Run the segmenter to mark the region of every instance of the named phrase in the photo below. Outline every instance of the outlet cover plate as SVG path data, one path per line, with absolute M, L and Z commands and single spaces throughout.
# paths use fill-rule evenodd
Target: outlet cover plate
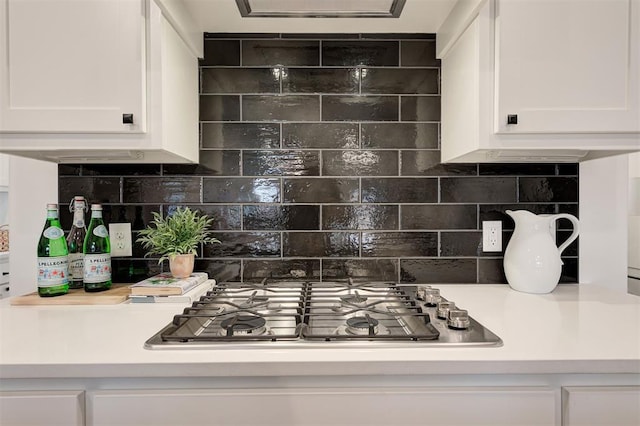
M 109 231 L 111 247 L 111 257 L 132 257 L 132 244 L 131 223 L 109 223 Z
M 502 252 L 502 221 L 482 221 L 483 239 L 483 252 Z

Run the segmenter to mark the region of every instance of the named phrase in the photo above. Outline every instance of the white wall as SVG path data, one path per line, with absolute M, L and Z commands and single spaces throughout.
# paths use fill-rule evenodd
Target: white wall
M 9 194 L 10 252 L 10 279 L 11 295 L 16 296 L 32 292 L 37 289 L 37 244 L 45 222 L 47 203 L 57 203 L 58 195 L 58 185 L 57 164 L 12 156 L 10 157 Z
M 579 241 L 579 279 L 581 283 L 597 283 L 619 291 L 627 292 L 628 200 L 628 155 L 620 155 L 607 158 L 587 161 L 580 163 L 579 181 L 580 185 L 579 194 L 580 236 Z

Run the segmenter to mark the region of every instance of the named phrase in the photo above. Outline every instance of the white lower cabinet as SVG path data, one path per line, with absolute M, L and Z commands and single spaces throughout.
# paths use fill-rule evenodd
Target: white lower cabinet
M 88 392 L 87 405 L 87 426 L 128 425 L 179 425 L 183 426 L 208 425 L 276 425 L 280 426 L 341 425 L 429 425 L 448 426 L 457 425 L 528 426 L 557 424 L 557 391 L 547 387 L 443 387 L 395 388 L 291 388 L 286 389 L 146 390 L 105 390 Z
M 84 425 L 85 415 L 84 391 L 6 391 L 0 392 L 0 426 L 79 426 Z
M 578 386 L 576 387 L 563 387 L 562 392 L 562 426 L 640 426 L 640 386 Z

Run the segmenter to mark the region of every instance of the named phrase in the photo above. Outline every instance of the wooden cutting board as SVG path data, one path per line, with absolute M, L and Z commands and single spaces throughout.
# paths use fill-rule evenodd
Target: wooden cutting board
M 113 285 L 111 289 L 102 292 L 92 293 L 85 292 L 83 289 L 71 289 L 66 295 L 51 297 L 40 297 L 36 292 L 21 296 L 13 297 L 9 300 L 11 305 L 101 305 L 118 304 L 127 300 L 130 293 L 129 284 Z

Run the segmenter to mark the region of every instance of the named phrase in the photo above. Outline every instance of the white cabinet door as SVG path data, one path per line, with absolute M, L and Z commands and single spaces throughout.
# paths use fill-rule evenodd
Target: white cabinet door
M 563 426 L 640 426 L 640 386 L 593 386 L 591 387 L 566 387 L 562 389 Z
M 9 156 L 2 154 L 0 154 L 0 191 L 9 186 Z
M 137 390 L 88 392 L 87 424 L 91 426 L 122 425 L 217 425 L 305 426 L 312 425 L 437 425 L 442 426 L 479 424 L 497 426 L 513 426 L 556 425 L 556 392 L 548 388 L 516 388 L 469 387 L 465 388 L 336 388 L 189 390 Z
M 84 425 L 84 391 L 9 391 L 0 393 L 0 425 L 23 426 L 79 426 Z
M 145 74 L 144 1 L 137 0 L 0 0 L 0 93 L 7 94 L 0 97 L 0 132 L 145 132 Z M 133 114 L 133 124 L 123 124 L 123 114 Z
M 497 105 L 494 125 L 497 133 L 533 133 L 640 132 L 640 69 L 638 65 L 640 53 L 640 0 L 592 0 L 586 1 L 564 0 L 545 1 L 535 0 L 498 0 L 496 6 L 496 92 Z M 517 124 L 507 124 L 507 115 L 517 115 Z

